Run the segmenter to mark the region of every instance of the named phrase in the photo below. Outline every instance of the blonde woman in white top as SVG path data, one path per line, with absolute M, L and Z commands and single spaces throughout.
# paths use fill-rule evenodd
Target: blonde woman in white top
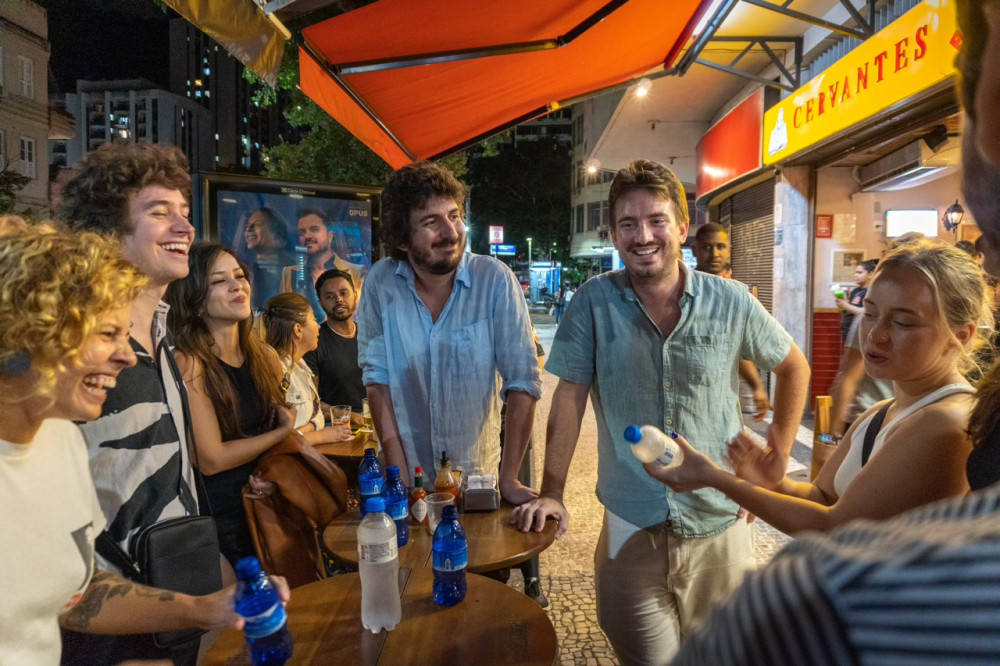
M 303 296 L 293 293 L 282 293 L 268 300 L 261 313 L 267 343 L 276 350 L 283 364 L 285 375 L 283 385 L 286 389 L 286 400 L 297 409 L 294 427 L 302 433 L 310 443 L 317 444 L 343 441 L 351 438 L 350 427 L 345 425 L 333 425 L 326 427 L 317 392 L 314 375 L 302 359 L 305 353 L 316 349 L 319 337 L 319 327 L 311 307 Z
M 777 457 L 742 434 L 730 445 L 729 456 L 735 475 L 718 467 L 680 437 L 675 438 L 684 453 L 683 463 L 673 468 L 645 465 L 648 473 L 680 492 L 708 486 L 718 489 L 749 511 L 789 534 L 807 530 L 826 530 L 857 518 L 884 519 L 924 504 L 969 492 L 965 465 L 972 447 L 967 428 L 975 393 L 961 372 L 972 363 L 969 351 L 993 323 L 982 272 L 967 254 L 937 239 L 919 239 L 893 249 L 879 264 L 865 299 L 860 334 L 866 372 L 873 377 L 893 381 L 895 399 L 873 405 L 850 428 L 813 483 L 798 482 L 786 477 L 775 485 L 764 482 Z M 862 461 L 865 437 L 884 408 L 884 418 L 864 465 Z

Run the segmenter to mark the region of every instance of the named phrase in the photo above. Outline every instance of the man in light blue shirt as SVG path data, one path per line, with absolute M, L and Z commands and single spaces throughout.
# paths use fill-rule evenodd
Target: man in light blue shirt
M 622 664 L 667 663 L 683 637 L 716 601 L 731 592 L 754 562 L 749 527 L 737 518 L 738 507 L 716 491 L 673 492 L 647 475 L 622 435 L 629 424 L 651 424 L 667 432 L 677 431 L 717 462 L 724 462 L 727 444 L 743 427 L 737 399 L 739 360 L 746 359 L 777 374 L 773 424 L 768 433 L 770 471 L 777 482 L 783 476 L 806 398 L 809 368 L 799 348 L 742 284 L 687 269 L 680 259 L 680 246 L 687 234 L 689 223 L 684 188 L 669 168 L 641 159 L 621 170 L 612 182 L 609 197 L 612 238 L 626 268 L 591 279 L 579 289 L 556 334 L 546 369 L 560 378 L 550 412 L 541 498 L 520 506 L 513 517 L 523 529 L 537 528 L 550 515 L 560 522 L 557 537 L 568 528 L 568 514 L 561 498 L 589 392 L 598 422 L 598 496 L 606 511 L 595 558 L 598 618 Z
M 428 161 L 405 166 L 391 176 L 383 192 L 383 235 L 391 257 L 374 264 L 365 281 L 359 311 L 359 358 L 372 416 L 388 464 L 399 465 L 405 483 L 414 467 L 423 466 L 431 478 L 443 451 L 468 474 L 475 470 L 498 475 L 502 497 L 515 504 L 536 498 L 537 492 L 520 484 L 516 476 L 531 433 L 536 402 L 541 393 L 540 375 L 527 308 L 518 281 L 506 266 L 490 257 L 465 253 L 464 188 L 448 170 Z M 499 448 L 501 399 L 508 404 L 503 461 Z

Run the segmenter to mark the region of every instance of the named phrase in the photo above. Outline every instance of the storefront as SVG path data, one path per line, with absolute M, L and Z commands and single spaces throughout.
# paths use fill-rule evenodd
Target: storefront
M 697 206 L 708 213 L 707 219 L 729 229 L 732 248 L 731 260 L 733 277 L 753 288 L 768 311 L 772 311 L 773 299 L 774 200 L 774 168 L 763 165 L 760 128 L 763 122 L 765 98 L 771 94 L 764 89 L 759 89 L 735 107 L 707 131 L 697 146 Z
M 840 321 L 833 294 L 834 286 L 852 287 L 854 265 L 863 259 L 878 259 L 886 252 L 894 238 L 907 231 L 917 231 L 953 242 L 979 235 L 970 218 L 955 229 L 947 229 L 941 221 L 947 209 L 956 202 L 963 206 L 958 165 L 961 124 L 955 90 L 954 60 L 962 41 L 955 26 L 953 1 L 926 1 L 909 10 L 789 96 L 767 109 L 764 115 L 762 163 L 778 171 L 774 215 L 783 219 L 776 229 L 774 269 L 776 297 L 782 294 L 782 281 L 788 284 L 787 293 L 797 293 L 791 282 L 809 280 L 803 293 L 796 297 L 809 319 L 808 346 L 813 373 L 813 395 L 827 393 L 836 375 L 841 350 Z M 791 267 L 804 261 L 787 242 L 795 227 L 805 230 L 808 270 L 798 276 Z

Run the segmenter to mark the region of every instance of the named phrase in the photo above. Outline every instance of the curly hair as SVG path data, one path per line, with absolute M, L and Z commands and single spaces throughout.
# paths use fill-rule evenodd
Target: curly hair
M 77 168 L 78 172 L 63 188 L 59 216 L 74 230 L 92 231 L 121 238 L 131 231 L 129 216 L 129 200 L 144 187 L 157 185 L 181 192 L 189 202 L 191 197 L 191 181 L 187 159 L 178 147 L 165 144 L 136 143 L 132 144 L 106 144 L 89 154 Z
M 421 161 L 400 168 L 391 174 L 382 192 L 382 234 L 390 256 L 402 260 L 408 256 L 402 247 L 409 245 L 411 238 L 410 214 L 414 209 L 422 206 L 431 198 L 436 196 L 451 199 L 456 203 L 463 218 L 466 193 L 466 188 L 449 170 L 433 162 Z
M 268 300 L 261 312 L 265 333 L 265 340 L 278 354 L 283 359 L 291 356 L 294 344 L 294 326 L 298 324 L 303 326 L 307 324 L 312 309 L 305 297 L 296 293 L 281 293 Z
M 0 217 L 0 338 L 0 403 L 11 404 L 40 395 L 54 401 L 58 374 L 76 363 L 81 345 L 95 329 L 101 316 L 131 302 L 145 285 L 148 279 L 122 257 L 119 242 L 90 233 L 60 233 L 50 224 L 33 225 L 19 217 Z M 26 355 L 38 378 L 32 393 L 24 396 L 22 388 L 15 396 L 12 384 L 18 373 L 14 369 Z
M 619 199 L 630 191 L 645 190 L 673 203 L 679 225 L 690 220 L 684 187 L 674 172 L 661 164 L 649 160 L 639 159 L 631 162 L 616 173 L 609 190 L 609 212 L 611 229 L 617 225 L 616 206 Z
M 164 298 L 169 305 L 168 324 L 178 350 L 200 361 L 204 371 L 206 392 L 215 409 L 223 439 L 227 440 L 245 437 L 238 422 L 238 404 L 247 398 L 237 394 L 226 374 L 216 353 L 217 347 L 211 332 L 201 316 L 210 286 L 210 273 L 218 257 L 224 253 L 232 255 L 245 275 L 249 275 L 247 267 L 225 245 L 209 242 L 199 242 L 192 245 L 189 256 L 190 272 L 186 278 L 171 283 Z M 275 406 L 285 404 L 280 378 L 273 370 L 268 361 L 269 349 L 253 329 L 253 314 L 238 324 L 239 345 L 260 400 L 255 408 L 265 413 L 271 412 Z
M 984 343 L 992 331 L 994 319 L 983 272 L 970 256 L 950 244 L 935 238 L 918 238 L 902 245 L 889 252 L 878 263 L 873 273 L 874 279 L 888 271 L 909 268 L 920 272 L 931 287 L 938 310 L 939 318 L 955 346 L 962 352 L 957 367 L 963 372 L 971 369 L 976 364 L 971 352 Z M 976 331 L 970 341 L 963 345 L 951 330 L 971 323 L 976 325 Z

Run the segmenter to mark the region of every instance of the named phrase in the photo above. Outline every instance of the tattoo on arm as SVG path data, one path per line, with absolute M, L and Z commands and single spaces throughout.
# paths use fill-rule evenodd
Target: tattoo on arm
M 71 630 L 84 631 L 89 628 L 91 621 L 101 613 L 105 601 L 119 596 L 125 598 L 131 594 L 137 597 L 155 599 L 161 602 L 171 602 L 177 597 L 174 592 L 147 587 L 130 581 L 112 572 L 97 570 L 80 601 L 62 617 L 62 625 Z

